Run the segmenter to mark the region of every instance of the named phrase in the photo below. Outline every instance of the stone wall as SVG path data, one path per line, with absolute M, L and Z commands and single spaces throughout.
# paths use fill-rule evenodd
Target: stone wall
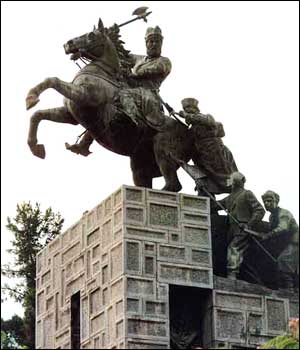
M 135 187 L 123 186 L 92 210 L 84 214 L 82 219 L 54 240 L 37 255 L 36 348 L 71 348 L 71 295 L 80 291 L 81 348 L 90 348 L 169 349 L 169 325 L 168 292 L 169 284 L 173 284 L 211 289 L 213 284 L 209 204 L 207 198 L 146 189 Z
M 204 345 L 208 347 L 226 346 L 226 348 L 255 348 L 259 345 L 279 335 L 281 335 L 288 330 L 288 322 L 289 318 L 299 317 L 299 305 L 298 296 L 282 291 L 276 291 L 242 281 L 232 281 L 214 276 L 214 288 L 211 300 L 208 304 L 206 320 L 207 324 L 207 328 L 211 328 L 212 332 L 207 338 Z
M 227 348 L 252 348 L 285 331 L 289 317 L 298 317 L 299 303 L 297 297 L 239 280 L 233 281 L 213 275 L 212 258 L 211 227 L 208 198 L 127 186 L 123 186 L 90 211 L 85 212 L 82 218 L 53 241 L 37 255 L 36 349 L 57 348 L 66 349 L 71 348 L 71 314 L 77 313 L 80 317 L 80 348 L 170 349 L 170 328 L 175 329 L 169 306 L 172 299 L 172 310 L 176 310 L 179 298 L 169 299 L 179 287 L 182 293 L 193 297 L 180 298 L 179 302 L 198 320 L 199 309 L 199 333 L 196 338 L 197 345 L 208 347 L 223 346 Z M 80 291 L 80 313 L 76 311 L 76 305 L 71 307 L 71 297 Z M 186 315 L 182 315 L 182 321 L 190 321 Z M 198 328 L 198 322 L 191 323 L 193 328 Z

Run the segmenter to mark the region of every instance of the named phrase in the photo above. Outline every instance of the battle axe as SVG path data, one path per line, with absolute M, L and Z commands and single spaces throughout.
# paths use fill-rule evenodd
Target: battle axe
M 153 12 L 151 11 L 147 12 L 148 7 L 140 7 L 133 11 L 132 15 L 136 15 L 137 17 L 135 18 L 118 25 L 117 25 L 119 28 L 123 26 L 133 22 L 137 20 L 142 19 L 146 22 L 147 22 L 147 18 L 146 17 L 150 15 Z

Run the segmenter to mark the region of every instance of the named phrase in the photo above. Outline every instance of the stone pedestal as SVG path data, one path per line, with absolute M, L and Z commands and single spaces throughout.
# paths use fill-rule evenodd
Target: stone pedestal
M 222 343 L 228 346 L 253 347 L 269 337 L 285 330 L 288 318 L 298 307 L 286 297 L 280 297 L 265 289 L 260 294 L 248 284 L 239 283 L 232 285 L 225 279 L 213 277 L 209 203 L 208 198 L 127 186 L 123 186 L 92 210 L 85 213 L 80 220 L 48 245 L 37 257 L 36 342 L 36 349 L 56 348 L 67 349 L 77 344 L 82 348 L 169 349 L 172 330 L 182 328 L 177 321 L 187 321 L 182 323 L 188 328 L 188 315 L 173 312 L 175 308 L 187 305 L 193 313 L 191 326 L 198 334 L 194 343 L 203 346 L 214 346 Z M 199 327 L 197 322 L 199 309 Z
M 81 220 L 53 241 L 37 255 L 37 299 L 36 348 L 71 348 L 71 296 L 80 290 L 80 342 L 82 348 L 128 348 L 161 349 L 170 347 L 169 320 L 169 284 L 174 284 L 209 289 L 213 288 L 212 258 L 211 253 L 209 203 L 207 198 L 146 189 L 135 187 L 123 186 L 92 210 L 85 213 Z
M 214 276 L 214 287 L 210 300 L 207 304 L 206 321 L 206 327 L 211 330 L 203 343 L 203 346 L 212 348 L 221 346 L 230 349 L 257 348 L 257 346 L 271 339 L 288 331 L 288 320 L 291 318 L 299 317 L 299 296 L 283 291 L 275 291 L 261 286 L 248 283 L 240 280 L 234 281 L 224 278 Z

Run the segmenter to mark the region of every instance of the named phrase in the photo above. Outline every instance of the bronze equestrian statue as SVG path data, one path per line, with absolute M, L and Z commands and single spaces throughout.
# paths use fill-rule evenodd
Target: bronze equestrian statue
M 99 18 L 98 27 L 88 33 L 67 42 L 64 46 L 66 54 L 71 54 L 74 60 L 80 57 L 90 62 L 78 72 L 72 83 L 65 82 L 56 77 L 48 78 L 30 90 L 26 99 L 26 106 L 28 110 L 38 103 L 40 94 L 48 88 L 53 88 L 64 96 L 64 106 L 50 109 L 36 111 L 31 117 L 28 139 L 28 144 L 33 154 L 38 157 L 45 158 L 45 147 L 37 141 L 37 131 L 40 121 L 45 120 L 83 126 L 99 144 L 116 153 L 130 157 L 134 183 L 137 186 L 152 188 L 152 179 L 164 175 L 165 183 L 163 190 L 178 192 L 182 187 L 177 176 L 176 171 L 179 167 L 169 155 L 171 153 L 176 157 L 186 161 L 190 159 L 190 152 L 191 146 L 187 127 L 178 121 L 164 115 L 155 92 L 140 87 L 132 88 L 127 81 L 124 67 L 128 69 L 128 61 L 120 63 L 120 41 L 114 31 L 114 27 L 107 29 Z M 134 99 L 140 110 L 135 111 L 131 105 Z M 133 111 L 137 116 L 128 115 Z M 128 95 L 134 96 L 129 99 Z M 113 42 L 114 37 L 118 38 Z
M 176 172 L 179 167 L 177 159 L 187 162 L 192 158 L 195 151 L 195 141 L 197 145 L 196 149 L 201 149 L 201 140 L 195 140 L 187 126 L 178 120 L 167 116 L 163 113 L 162 101 L 158 93 L 159 86 L 171 70 L 171 62 L 166 58 L 160 56 L 159 37 L 161 32 L 159 27 L 148 28 L 146 38 L 148 58 L 142 58 L 144 79 L 133 74 L 136 66 L 136 57 L 124 48 L 119 33 L 119 27 L 115 25 L 109 28 L 105 28 L 100 18 L 98 27 L 86 34 L 68 41 L 64 46 L 66 54 L 70 54 L 73 61 L 80 59 L 87 63 L 76 75 L 71 83 L 65 82 L 56 77 L 48 78 L 30 90 L 26 99 L 26 106 L 28 110 L 38 103 L 40 94 L 48 88 L 53 88 L 64 96 L 64 106 L 45 110 L 36 111 L 31 118 L 28 139 L 28 144 L 33 154 L 38 157 L 44 159 L 46 155 L 44 145 L 38 143 L 37 132 L 40 121 L 45 120 L 76 125 L 80 123 L 87 131 L 86 135 L 89 144 L 94 140 L 106 148 L 116 153 L 130 157 L 134 184 L 138 186 L 152 188 L 152 178 L 163 176 L 165 180 L 165 185 L 162 190 L 168 191 L 179 192 L 182 188 Z M 153 80 L 153 67 L 156 60 L 161 76 Z M 149 72 L 150 83 L 158 82 L 155 86 L 145 84 L 145 78 Z M 159 56 L 151 58 L 149 54 L 150 50 L 159 52 Z M 76 152 L 77 145 L 66 145 L 67 148 Z M 85 155 L 90 154 L 87 147 Z

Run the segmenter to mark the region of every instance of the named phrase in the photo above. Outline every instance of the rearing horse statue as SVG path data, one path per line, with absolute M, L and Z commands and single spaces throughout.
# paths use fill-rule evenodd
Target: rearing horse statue
M 167 116 L 163 116 L 164 122 L 163 127 L 156 129 L 148 126 L 146 116 L 155 113 L 161 117 L 162 113 L 159 105 L 146 102 L 141 92 L 141 121 L 135 124 L 128 114 L 116 101 L 121 91 L 125 89 L 131 93 L 122 76 L 120 61 L 117 50 L 100 18 L 98 27 L 88 33 L 67 42 L 64 46 L 66 54 L 72 54 L 73 58 L 84 57 L 91 62 L 78 72 L 72 83 L 65 82 L 56 77 L 48 78 L 30 90 L 26 99 L 26 106 L 28 110 L 38 103 L 40 94 L 47 89 L 53 88 L 64 96 L 64 106 L 50 109 L 36 111 L 31 117 L 28 139 L 28 144 L 33 154 L 38 157 L 44 159 L 46 155 L 44 145 L 38 143 L 37 132 L 40 121 L 45 120 L 76 125 L 80 124 L 88 131 L 99 144 L 116 153 L 130 157 L 134 183 L 137 186 L 152 188 L 152 181 L 154 177 L 164 176 L 165 182 L 163 190 L 178 192 L 182 188 L 176 173 L 178 166 L 173 157 L 187 161 L 191 158 L 191 140 L 188 136 L 188 128 L 183 124 Z

